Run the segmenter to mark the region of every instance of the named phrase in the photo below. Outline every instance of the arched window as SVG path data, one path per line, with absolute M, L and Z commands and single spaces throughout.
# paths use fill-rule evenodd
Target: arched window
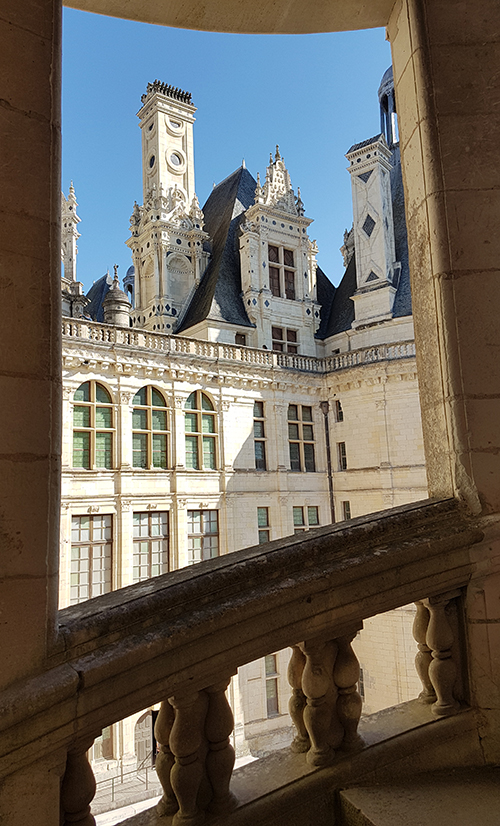
M 217 468 L 216 447 L 216 413 L 213 405 L 208 396 L 200 391 L 194 391 L 188 398 L 185 405 L 186 457 L 186 467 L 194 469 L 213 469 Z
M 74 396 L 73 425 L 73 467 L 88 469 L 111 469 L 113 465 L 113 444 L 114 426 L 112 400 L 110 394 L 104 386 L 94 381 L 86 381 L 76 390 Z
M 166 402 L 162 394 L 152 386 L 145 386 L 136 393 L 133 399 L 133 432 L 132 436 L 133 442 L 133 467 L 140 468 L 167 468 L 168 434 L 168 424 Z

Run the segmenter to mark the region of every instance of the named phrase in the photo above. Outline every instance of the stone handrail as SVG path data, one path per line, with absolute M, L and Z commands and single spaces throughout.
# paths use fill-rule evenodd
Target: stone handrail
M 415 357 L 415 345 L 413 341 L 385 344 L 338 354 L 323 358 L 294 354 L 290 354 L 266 350 L 159 333 L 133 328 L 128 329 L 84 320 L 63 318 L 62 332 L 64 336 L 70 339 L 141 348 L 174 356 L 187 355 L 220 361 L 234 361 L 249 365 L 272 368 L 282 368 L 320 374 L 341 370 L 362 364 Z
M 468 548 L 482 538 L 482 532 L 464 516 L 454 500 L 420 502 L 287 538 L 240 551 L 122 589 L 61 611 L 58 638 L 44 674 L 0 695 L 0 765 L 11 771 L 76 740 L 82 748 L 105 727 L 166 697 L 177 696 L 220 683 L 221 675 L 230 674 L 240 665 L 300 641 L 321 637 L 339 638 L 352 632 L 353 625 L 369 616 L 464 586 L 473 570 Z M 27 723 L 26 708 L 32 715 Z

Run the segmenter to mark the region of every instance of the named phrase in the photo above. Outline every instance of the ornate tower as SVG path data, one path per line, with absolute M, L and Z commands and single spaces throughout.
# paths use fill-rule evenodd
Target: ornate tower
M 77 241 L 80 236 L 77 227 L 81 220 L 77 213 L 77 204 L 74 186 L 71 182 L 67 199 L 61 191 L 61 258 L 63 270 L 62 277 L 62 311 L 65 316 L 81 317 L 89 301 L 83 293 L 83 284 L 77 281 L 76 272 Z
M 353 297 L 355 305 L 355 317 L 353 328 L 375 324 L 392 317 L 392 309 L 400 272 L 400 265 L 396 260 L 390 176 L 391 167 L 391 152 L 382 134 L 351 147 L 346 155 L 350 163 L 349 170 L 351 176 L 353 207 L 353 226 L 356 267 L 357 289 Z
M 135 271 L 135 309 L 132 318 L 134 324 L 154 330 L 172 331 L 187 301 L 194 291 L 206 267 L 209 253 L 204 248 L 209 237 L 203 230 L 203 217 L 194 188 L 193 127 L 195 108 L 192 104 L 190 94 L 155 80 L 147 86 L 138 115 L 142 133 L 143 188 L 144 203 L 142 207 L 136 204 L 131 218 L 131 238 L 126 242 L 132 251 Z
M 283 352 L 316 355 L 314 334 L 319 325 L 319 305 L 317 301 L 316 276 L 316 243 L 310 241 L 307 230 L 312 221 L 305 217 L 300 191 L 296 197 L 292 188 L 290 176 L 277 146 L 275 157 L 271 155 L 263 187 L 258 176 L 254 205 L 247 210 L 240 238 L 242 296 L 247 314 L 256 327 L 255 345 Z

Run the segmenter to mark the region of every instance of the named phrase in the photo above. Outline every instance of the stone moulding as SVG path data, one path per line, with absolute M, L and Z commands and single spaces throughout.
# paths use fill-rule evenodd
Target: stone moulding
M 331 526 L 257 546 L 124 588 L 59 612 L 59 633 L 46 673 L 0 695 L 0 766 L 7 773 L 71 743 L 97 735 L 101 729 L 165 697 L 214 684 L 219 674 L 284 647 L 322 634 L 339 637 L 366 617 L 467 584 L 474 567 L 468 550 L 484 536 L 454 500 L 426 500 Z

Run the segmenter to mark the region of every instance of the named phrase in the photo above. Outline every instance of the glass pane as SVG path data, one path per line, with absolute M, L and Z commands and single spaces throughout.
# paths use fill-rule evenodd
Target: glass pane
M 279 271 L 277 268 L 270 266 L 269 269 L 270 288 L 272 295 L 276 297 L 280 297 L 280 286 Z
M 293 522 L 294 526 L 299 526 L 304 525 L 303 507 L 293 507 Z
M 194 392 L 190 394 L 190 395 L 187 399 L 185 405 L 185 409 L 196 409 L 196 393 Z
M 132 416 L 132 425 L 133 429 L 146 430 L 148 429 L 147 420 L 147 410 L 134 408 Z
M 206 395 L 202 393 L 201 396 L 201 406 L 203 410 L 214 410 L 213 404 L 210 400 Z
M 272 245 L 268 245 L 268 254 L 269 260 L 276 263 L 279 262 L 279 258 L 278 247 Z
M 268 717 L 275 715 L 279 713 L 278 704 L 277 679 L 266 679 L 266 691 L 267 713 Z
M 284 264 L 287 266 L 293 267 L 294 265 L 294 255 L 292 250 L 284 249 L 283 254 L 284 252 Z
M 313 433 L 313 426 L 304 424 L 303 427 L 303 439 L 307 441 L 312 441 L 314 440 Z
M 100 384 L 96 384 L 96 402 L 103 403 L 111 403 L 112 401 L 111 397 L 108 391 Z
M 299 428 L 298 424 L 293 423 L 289 423 L 288 426 L 288 435 L 289 439 L 299 440 Z
M 199 464 L 197 446 L 197 437 L 189 436 L 185 436 L 186 456 L 186 468 L 199 469 Z
M 210 437 L 203 437 L 203 467 L 210 469 L 215 469 L 215 439 Z
M 287 330 L 287 341 L 290 342 L 297 342 L 297 332 L 293 330 Z
M 310 444 L 304 443 L 304 456 L 305 470 L 309 472 L 315 472 L 315 462 L 314 445 Z
M 211 559 L 218 556 L 218 536 L 216 535 L 214 536 L 207 536 L 203 537 L 203 560 Z
M 294 471 L 301 471 L 300 456 L 299 443 L 289 443 L 290 462 L 291 470 Z
M 186 432 L 197 432 L 197 413 L 185 413 L 185 428 Z
M 268 527 L 268 507 L 257 507 L 258 527 Z
M 163 468 L 163 469 L 167 468 L 167 436 L 163 434 L 153 434 L 152 442 L 153 444 L 153 467 Z
M 264 431 L 264 422 L 262 421 L 254 421 L 254 437 L 261 438 L 263 438 L 265 434 Z
M 315 526 L 319 525 L 318 507 L 314 506 L 309 506 L 307 510 L 308 510 L 308 522 L 309 526 Z
M 215 433 L 215 416 L 207 414 L 202 414 L 202 432 L 207 433 Z
M 148 464 L 147 459 L 147 434 L 133 433 L 133 467 L 143 468 L 147 468 Z
M 303 421 L 312 422 L 312 408 L 309 406 L 302 406 L 302 419 Z
M 288 420 L 292 420 L 293 421 L 298 420 L 298 406 L 296 405 L 289 405 L 288 410 Z
M 188 530 L 189 533 L 201 533 L 201 511 L 197 510 L 187 510 Z
M 75 401 L 90 401 L 90 382 L 85 382 L 75 391 L 74 398 Z
M 277 340 L 283 340 L 283 330 L 282 328 L 278 328 L 273 326 L 272 329 L 272 339 Z
M 90 427 L 90 407 L 84 406 L 75 406 L 73 413 L 73 423 L 75 427 Z
M 167 430 L 167 418 L 166 411 L 160 410 L 152 410 L 152 430 L 165 431 Z
M 112 467 L 112 433 L 96 433 L 96 467 L 111 469 Z
M 265 672 L 266 676 L 271 676 L 277 673 L 276 655 L 270 654 L 271 655 L 266 655 L 265 660 Z
M 255 401 L 254 404 L 254 412 L 253 414 L 255 418 L 263 418 L 264 416 L 264 406 L 263 402 L 259 401 Z
M 166 403 L 164 397 L 159 391 L 152 387 L 152 405 L 159 407 L 166 407 Z
M 95 417 L 96 423 L 96 428 L 112 428 L 112 409 L 108 407 L 96 407 Z
M 218 514 L 217 510 L 210 510 L 202 512 L 203 513 L 204 533 L 218 533 Z
M 90 469 L 90 433 L 80 432 L 74 432 L 73 437 L 73 467 Z
M 259 544 L 264 544 L 268 542 L 270 538 L 269 534 L 270 534 L 269 530 L 263 530 L 259 529 L 258 534 L 259 540 Z
M 295 300 L 295 277 L 293 272 L 285 270 L 285 294 L 287 299 L 291 300 Z
M 255 465 L 256 469 L 261 470 L 266 470 L 266 461 L 265 442 L 258 441 L 254 442 L 255 454 Z
M 147 388 L 143 387 L 137 392 L 133 398 L 133 404 L 146 405 L 147 403 Z

